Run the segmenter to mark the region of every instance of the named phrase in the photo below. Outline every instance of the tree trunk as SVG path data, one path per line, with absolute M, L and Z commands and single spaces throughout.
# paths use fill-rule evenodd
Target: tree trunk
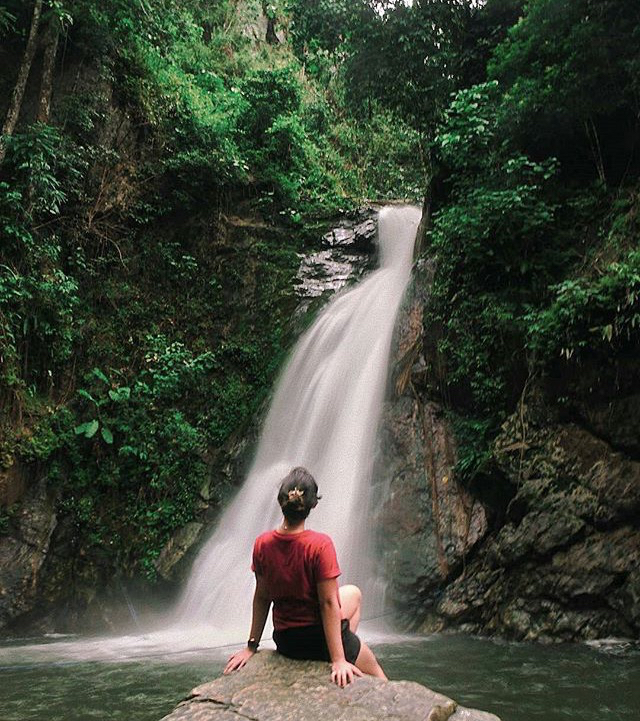
M 279 44 L 279 40 L 276 34 L 276 18 L 273 10 L 267 1 L 263 0 L 262 5 L 264 15 L 267 21 L 266 38 L 267 43 L 274 45 Z
M 35 0 L 29 35 L 18 75 L 2 130 L 2 136 L 11 136 L 16 126 L 23 100 L 29 74 L 37 46 L 37 39 L 42 11 L 43 0 Z M 0 165 L 4 160 L 6 153 L 6 146 L 0 138 Z
M 53 84 L 54 70 L 60 32 L 60 24 L 57 17 L 52 17 L 47 28 L 43 57 L 43 62 L 37 115 L 36 120 L 42 123 L 49 123 Z

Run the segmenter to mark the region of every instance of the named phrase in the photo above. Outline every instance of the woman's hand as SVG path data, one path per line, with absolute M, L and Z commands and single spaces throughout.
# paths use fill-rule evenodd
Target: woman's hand
M 362 677 L 363 675 L 362 671 L 352 664 L 345 660 L 332 662 L 331 681 L 342 687 L 344 687 L 353 681 L 355 677 Z
M 222 674 L 228 674 L 245 666 L 247 662 L 256 652 L 246 646 L 245 648 L 231 656 Z

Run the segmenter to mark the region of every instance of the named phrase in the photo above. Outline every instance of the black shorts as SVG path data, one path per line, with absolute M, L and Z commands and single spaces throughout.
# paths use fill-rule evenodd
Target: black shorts
M 313 626 L 296 627 L 274 632 L 273 638 L 279 653 L 290 658 L 297 659 L 331 661 L 322 625 L 311 625 Z M 341 623 L 342 639 L 345 657 L 348 662 L 355 663 L 361 647 L 361 641 L 349 628 L 349 623 L 347 619 L 343 619 Z

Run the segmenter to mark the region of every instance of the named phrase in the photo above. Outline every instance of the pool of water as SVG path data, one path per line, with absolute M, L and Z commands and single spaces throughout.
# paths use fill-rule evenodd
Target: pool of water
M 501 642 L 456 635 L 434 635 L 420 638 L 395 638 L 384 643 L 372 643 L 390 678 L 416 681 L 452 697 L 464 705 L 491 711 L 506 721 L 562 721 L 568 719 L 579 721 L 638 721 L 640 717 L 640 653 L 637 648 L 615 646 L 602 650 L 579 644 L 549 647 Z M 171 710 L 193 687 L 218 675 L 231 649 L 168 650 L 138 654 L 136 660 L 86 660 L 56 651 L 60 641 L 48 643 L 49 654 L 42 654 L 43 639 L 0 646 L 0 721 L 87 721 L 94 718 L 109 721 L 157 721 Z

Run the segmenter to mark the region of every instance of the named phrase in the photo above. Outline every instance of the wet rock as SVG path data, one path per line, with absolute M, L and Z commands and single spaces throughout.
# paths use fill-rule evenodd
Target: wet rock
M 454 468 L 457 461 L 456 441 L 451 426 L 439 404 L 422 398 L 415 388 L 425 367 L 422 352 L 422 332 L 425 283 L 416 283 L 408 298 L 400 321 L 395 347 L 394 398 L 386 404 L 382 422 L 380 450 L 375 474 L 380 500 L 377 525 L 380 529 L 379 545 L 390 598 L 408 625 L 424 624 L 428 609 L 433 606 L 448 580 L 458 575 L 475 545 L 485 536 L 488 527 L 485 509 L 457 480 Z M 425 266 L 421 271 L 428 278 L 432 276 L 432 266 Z M 439 626 L 436 621 L 426 625 L 430 628 Z
M 640 464 L 578 424 L 561 422 L 546 398 L 535 389 L 503 427 L 494 447 L 498 466 L 516 490 L 506 522 L 488 538 L 463 574 L 448 585 L 438 603 L 437 612 L 450 624 L 524 640 L 586 640 L 612 636 L 636 638 L 640 635 L 640 531 L 635 520 L 640 509 Z
M 465 557 L 486 532 L 487 524 L 484 510 L 457 481 L 453 470 L 456 460 L 456 450 L 451 430 L 439 407 L 433 403 L 421 404 L 420 400 L 403 397 L 387 408 L 384 425 L 384 466 L 387 470 L 389 489 L 380 514 L 381 544 L 391 596 L 401 608 L 413 605 L 412 599 L 419 599 L 423 603 L 440 589 L 453 574 L 457 575 L 464 563 Z
M 350 219 L 346 219 L 341 222 L 340 226 L 331 230 L 323 236 L 323 240 L 324 244 L 332 248 L 338 246 L 354 248 L 358 250 L 371 253 L 375 250 L 375 240 L 377 232 L 377 220 L 374 216 L 366 218 L 360 222 Z M 376 212 L 371 210 L 366 212 Z
M 342 690 L 330 682 L 327 663 L 289 660 L 274 652 L 260 651 L 242 670 L 197 687 L 174 712 L 165 717 L 162 721 L 238 721 L 249 718 L 258 721 L 418 721 L 449 719 L 453 721 L 500 721 L 496 715 L 458 706 L 452 700 L 417 683 L 404 681 L 383 681 L 369 677 L 360 678 Z
M 371 270 L 374 264 L 375 239 L 377 234 L 377 209 L 367 208 L 341 220 L 336 226 L 322 236 L 321 249 L 301 256 L 301 262 L 297 277 L 297 294 L 301 301 L 297 314 L 304 314 L 310 309 L 313 301 L 330 295 L 338 291 L 350 281 Z
M 180 578 L 176 574 L 180 568 L 180 564 L 184 557 L 197 542 L 203 530 L 204 524 L 199 522 L 191 522 L 178 529 L 164 547 L 155 563 L 156 569 L 160 577 L 171 582 L 172 581 Z
M 52 534 L 56 526 L 55 500 L 51 493 L 47 491 L 46 481 L 42 480 L 27 490 L 7 534 L 0 536 L 0 629 L 17 617 L 30 611 L 38 600 L 37 596 L 40 572 L 47 555 Z
M 359 255 L 331 249 L 326 249 L 303 256 L 297 278 L 298 284 L 296 289 L 299 296 L 312 299 L 321 297 L 326 293 L 332 293 L 342 288 L 353 276 L 358 274 L 359 268 L 363 263 L 363 258 Z

